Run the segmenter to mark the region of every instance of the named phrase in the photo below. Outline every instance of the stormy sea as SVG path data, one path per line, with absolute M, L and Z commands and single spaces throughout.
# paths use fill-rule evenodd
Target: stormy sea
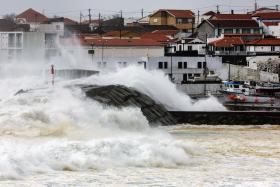
M 146 94 L 170 110 L 201 110 L 220 111 L 226 109 L 213 97 L 194 102 L 189 96 L 177 90 L 175 85 L 161 72 L 155 71 L 148 71 L 136 66 L 117 69 L 110 72 L 102 72 L 92 76 L 73 79 L 56 77 L 52 85 L 52 78 L 49 74 L 49 64 L 41 65 L 35 64 L 31 67 L 23 63 L 14 64 L 1 65 L 0 74 L 0 186 L 58 186 L 171 186 L 280 186 L 280 126 L 206 126 L 194 126 L 190 124 L 179 124 L 174 126 L 160 127 L 152 127 L 139 108 L 135 107 L 126 107 L 118 108 L 104 105 L 92 99 L 88 98 L 78 85 L 123 85 L 134 88 Z

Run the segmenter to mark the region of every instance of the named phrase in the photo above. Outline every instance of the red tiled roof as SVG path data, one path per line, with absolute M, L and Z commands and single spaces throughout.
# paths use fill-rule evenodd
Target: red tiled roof
M 240 45 L 244 45 L 244 41 L 239 37 L 227 37 L 220 39 L 212 42 L 208 44 L 215 46 L 216 47 L 224 47 L 229 48 L 227 47 L 232 47 Z
M 214 27 L 227 28 L 259 28 L 259 27 L 258 23 L 254 20 L 229 20 L 231 21 L 227 20 L 208 20 Z
M 120 31 L 109 31 L 105 33 L 102 35 L 105 37 L 119 37 L 120 35 Z M 137 38 L 138 34 L 140 38 L 140 34 L 136 32 L 126 30 L 122 30 L 121 32 L 122 36 L 131 34 L 132 35 L 136 35 Z
M 264 19 L 269 20 L 278 19 L 276 20 L 280 19 L 280 11 L 275 11 L 277 12 L 258 12 L 252 15 L 252 17 L 259 17 L 260 19 Z
M 48 18 L 44 15 L 30 8 L 31 9 L 28 9 L 15 17 L 18 18 L 23 18 L 28 22 L 43 22 L 48 20 Z
M 212 16 L 216 14 L 216 13 L 212 11 L 209 11 L 205 13 L 204 12 L 203 16 Z
M 142 34 L 141 38 L 144 39 L 150 39 L 154 40 L 158 42 L 168 42 L 170 39 L 167 35 L 154 33 L 147 32 L 147 33 Z
M 280 38 L 263 38 L 265 39 L 254 40 L 250 42 L 247 43 L 247 45 L 262 46 L 280 46 Z
M 192 11 L 188 10 L 184 10 L 168 9 L 161 9 L 159 10 L 153 14 L 151 16 L 159 12 L 163 11 L 167 12 L 171 15 L 177 18 L 194 18 L 194 13 Z
M 213 15 L 210 19 L 215 20 L 249 20 L 251 19 L 251 15 L 249 14 L 217 14 Z
M 82 45 L 89 45 L 100 46 L 119 47 L 136 46 L 163 46 L 165 45 L 160 42 L 158 42 L 152 39 L 97 39 L 90 38 L 86 39 L 82 39 L 80 40 Z
M 79 23 L 73 20 L 68 18 L 64 18 L 64 23 L 67 25 L 73 25 Z
M 163 34 L 169 36 L 171 36 L 176 34 L 180 31 L 176 30 L 156 30 L 151 33 L 158 34 Z
M 192 11 L 188 10 L 167 10 L 167 12 L 168 12 L 172 15 L 178 18 L 192 18 L 194 17 L 194 13 Z

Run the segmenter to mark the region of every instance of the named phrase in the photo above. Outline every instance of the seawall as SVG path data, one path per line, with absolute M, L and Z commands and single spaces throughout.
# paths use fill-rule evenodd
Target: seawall
M 170 112 L 179 124 L 188 123 L 188 124 L 201 125 L 207 124 L 208 125 L 263 125 L 267 124 L 274 125 L 280 125 L 280 112 L 258 111 L 230 111 L 216 112 L 196 111 L 170 111 Z

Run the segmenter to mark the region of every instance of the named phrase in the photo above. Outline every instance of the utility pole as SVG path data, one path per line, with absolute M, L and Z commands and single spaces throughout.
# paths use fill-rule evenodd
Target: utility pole
M 144 15 L 144 9 L 142 7 L 141 12 L 141 16 L 143 19 Z
M 219 5 L 216 6 L 217 10 L 217 14 L 221 13 L 220 12 L 219 7 Z
M 255 0 L 255 6 L 254 4 L 255 8 L 255 11 L 257 11 L 258 7 L 257 0 Z
M 206 33 L 206 39 L 205 54 L 205 66 L 203 62 L 203 67 L 204 71 L 203 69 L 204 84 L 204 94 L 206 97 L 207 92 L 206 94 L 207 90 L 206 84 L 207 74 L 207 70 L 206 72 L 207 68 L 207 60 L 208 46 L 207 42 L 208 38 L 208 36 Z
M 88 11 L 89 15 L 88 13 L 89 21 L 89 25 L 91 22 L 91 16 L 92 18 L 91 13 L 91 9 L 88 9 Z
M 197 28 L 200 22 L 200 11 L 198 10 L 197 25 Z
M 99 16 L 98 21 L 99 27 L 101 27 L 101 13 L 99 13 Z
M 120 40 L 122 37 L 122 27 L 123 13 L 121 9 L 120 14 L 119 24 L 120 34 Z
M 81 10 L 80 12 L 80 25 L 82 22 L 82 15 L 83 17 Z

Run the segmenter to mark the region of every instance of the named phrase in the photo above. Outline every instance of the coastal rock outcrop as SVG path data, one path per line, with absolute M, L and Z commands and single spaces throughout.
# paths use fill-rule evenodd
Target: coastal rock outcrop
M 125 107 L 132 106 L 139 107 L 144 115 L 147 119 L 151 125 L 169 125 L 176 124 L 176 120 L 174 118 L 166 109 L 163 105 L 156 103 L 153 99 L 146 95 L 132 88 L 121 85 L 96 86 L 90 86 L 82 86 L 82 90 L 83 89 L 87 96 L 97 101 L 107 105 L 118 107 Z

